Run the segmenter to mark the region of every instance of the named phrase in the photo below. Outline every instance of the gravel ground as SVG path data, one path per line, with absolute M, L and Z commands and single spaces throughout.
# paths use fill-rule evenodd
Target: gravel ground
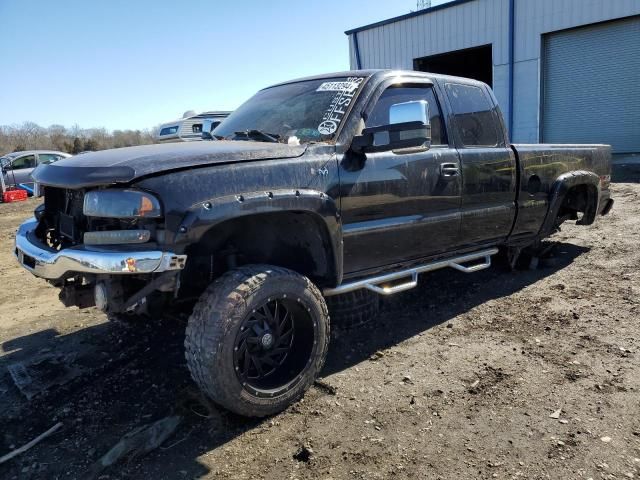
M 551 239 L 558 243 L 544 269 L 509 272 L 498 266 L 471 276 L 448 270 L 423 276 L 418 288 L 387 300 L 377 321 L 366 329 L 335 333 L 322 379 L 298 404 L 267 420 L 249 420 L 212 408 L 200 395 L 188 376 L 182 353 L 184 317 L 166 318 L 153 324 L 132 326 L 108 322 L 96 309 L 64 309 L 57 299 L 57 290 L 21 270 L 11 256 L 14 230 L 36 205 L 34 201 L 0 206 L 0 456 L 27 442 L 60 421 L 64 427 L 29 451 L 0 465 L 0 478 L 208 479 L 385 479 L 538 478 L 561 479 L 636 478 L 640 476 L 640 270 L 640 184 L 613 184 L 616 204 L 611 214 L 589 227 L 567 225 Z M 99 472 L 94 463 L 130 431 L 173 414 L 183 421 L 161 446 L 148 454 L 126 458 Z M 8 371 L 22 364 L 33 381 L 20 392 Z

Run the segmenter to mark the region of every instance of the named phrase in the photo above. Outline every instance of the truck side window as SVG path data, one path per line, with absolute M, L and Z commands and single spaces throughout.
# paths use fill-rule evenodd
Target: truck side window
M 461 135 L 463 146 L 496 146 L 498 142 L 498 127 L 493 104 L 481 88 L 474 86 L 448 83 L 446 86 L 451 103 L 455 119 L 455 123 Z
M 376 103 L 373 109 L 367 119 L 366 126 L 371 127 L 385 125 L 389 124 L 389 109 L 391 105 L 411 101 L 426 100 L 429 105 L 429 111 L 431 127 L 432 140 L 431 145 L 446 145 L 447 141 L 442 119 L 442 115 L 432 87 L 421 86 L 419 87 L 391 86 L 384 91 Z

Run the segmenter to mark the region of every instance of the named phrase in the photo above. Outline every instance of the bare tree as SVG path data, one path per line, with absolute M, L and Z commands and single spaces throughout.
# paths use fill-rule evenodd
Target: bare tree
M 33 122 L 25 122 L 20 125 L 0 125 L 0 155 L 15 151 L 35 149 L 50 149 L 75 153 L 87 150 L 97 150 L 154 143 L 155 139 L 152 130 L 115 130 L 111 132 L 103 128 L 96 128 L 84 129 L 76 124 L 70 128 L 55 124 L 44 128 Z
M 51 148 L 55 150 L 62 151 L 66 150 L 67 138 L 67 132 L 64 126 L 55 124 L 50 126 L 47 130 L 47 134 L 51 142 Z

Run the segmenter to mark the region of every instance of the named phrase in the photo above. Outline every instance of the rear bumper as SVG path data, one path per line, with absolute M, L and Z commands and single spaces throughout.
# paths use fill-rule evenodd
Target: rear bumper
M 98 249 L 89 249 L 83 246 L 68 248 L 58 251 L 53 250 L 42 244 L 35 236 L 34 232 L 37 225 L 37 219 L 33 218 L 21 224 L 16 234 L 14 253 L 19 263 L 34 275 L 45 279 L 56 280 L 76 273 L 93 274 L 144 274 L 183 269 L 186 261 L 186 255 L 176 255 L 172 253 L 157 250 L 143 251 L 118 251 L 106 248 Z

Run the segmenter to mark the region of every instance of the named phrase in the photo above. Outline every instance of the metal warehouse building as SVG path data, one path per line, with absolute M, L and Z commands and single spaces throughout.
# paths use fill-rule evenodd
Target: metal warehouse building
M 348 31 L 351 68 L 384 68 L 410 69 L 470 77 L 481 80 L 492 86 L 504 112 L 514 142 L 593 143 L 610 143 L 615 153 L 640 153 L 640 0 L 457 0 Z

